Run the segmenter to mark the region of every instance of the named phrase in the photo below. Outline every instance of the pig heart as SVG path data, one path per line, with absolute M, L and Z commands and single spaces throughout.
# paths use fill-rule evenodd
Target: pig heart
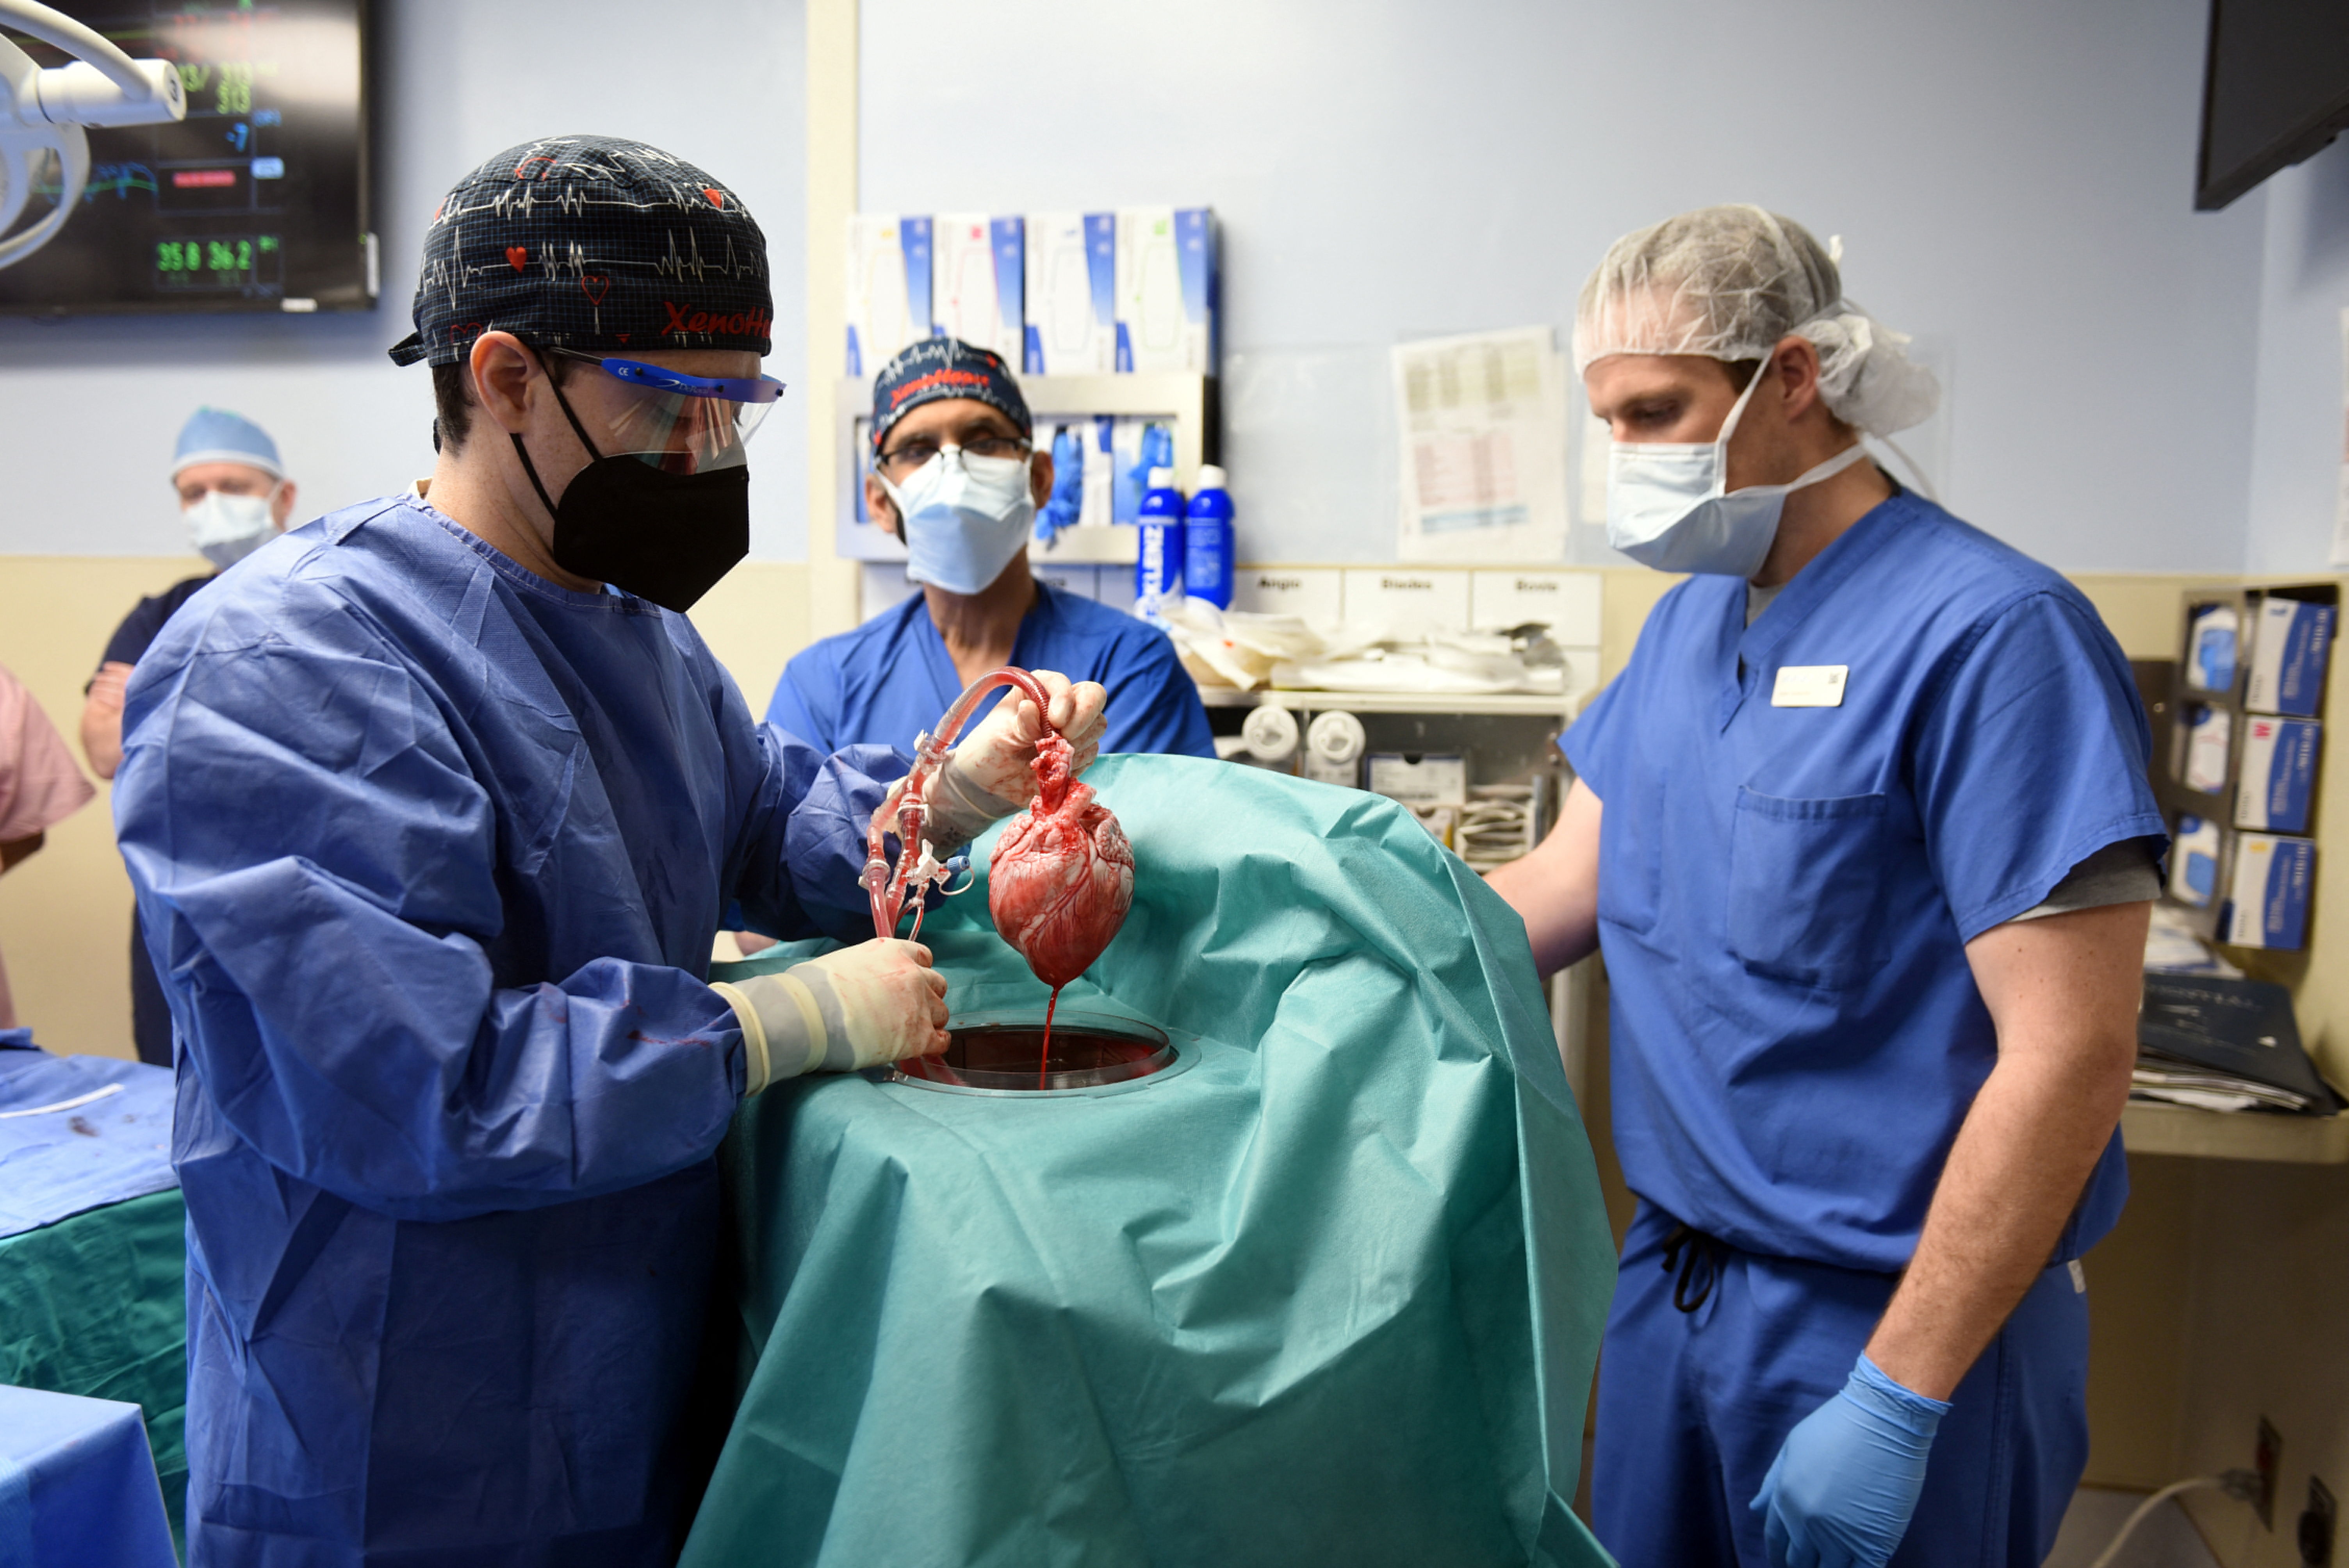
M 1039 743 L 1036 770 L 1040 789 L 1030 808 L 1007 823 L 994 852 L 988 875 L 990 914 L 1000 935 L 1024 957 L 1039 978 L 1056 990 L 1082 974 L 1114 938 L 1132 904 L 1134 867 L 1132 848 L 1119 822 L 1092 788 L 1069 777 L 1070 746 L 1055 735 Z

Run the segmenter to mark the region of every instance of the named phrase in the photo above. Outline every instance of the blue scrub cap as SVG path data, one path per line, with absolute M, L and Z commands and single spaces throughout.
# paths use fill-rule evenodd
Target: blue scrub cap
M 416 331 L 388 351 L 395 363 L 459 364 L 483 331 L 505 331 L 528 345 L 615 357 L 678 348 L 770 351 L 772 307 L 764 235 L 738 196 L 702 170 L 664 150 L 631 139 L 581 135 L 546 138 L 503 150 L 470 173 L 445 197 L 429 224 L 412 314 Z
M 1032 435 L 1032 418 L 1022 394 L 1006 362 L 999 355 L 950 336 L 916 340 L 883 367 L 874 382 L 871 438 L 877 452 L 887 431 L 906 413 L 926 402 L 948 398 L 967 398 L 994 407 L 1008 416 L 1024 435 Z
M 193 465 L 212 462 L 241 463 L 262 470 L 274 479 L 285 478 L 276 444 L 258 425 L 232 411 L 205 407 L 198 409 L 182 427 L 176 445 L 171 478 Z

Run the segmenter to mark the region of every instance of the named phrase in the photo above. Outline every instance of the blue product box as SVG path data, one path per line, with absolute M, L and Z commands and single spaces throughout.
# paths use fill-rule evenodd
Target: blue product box
M 849 219 L 847 274 L 845 371 L 851 377 L 874 375 L 910 342 L 936 335 L 933 313 L 933 228 L 930 217 L 858 213 Z
M 2305 945 L 2307 914 L 2313 892 L 2315 847 L 2312 841 L 2249 833 L 2238 835 L 2221 941 L 2236 946 L 2294 951 Z
M 1220 279 L 1217 237 L 1212 211 L 1206 208 L 1122 208 L 1116 214 L 1115 277 L 1115 370 L 1137 373 L 1182 372 L 1216 374 L 1219 353 Z
M 2169 892 L 2173 899 L 2202 909 L 2210 906 L 2217 896 L 2222 837 L 2217 824 L 2192 815 L 2181 815 L 2178 820 L 2170 858 Z
M 2225 789 L 2229 774 L 2233 715 L 2230 709 L 2221 707 L 2195 705 L 2187 711 L 2185 727 L 2185 754 L 2181 779 L 2189 789 L 2206 794 L 2217 794 Z
M 2321 725 L 2313 720 L 2248 715 L 2234 819 L 2237 827 L 2284 833 L 2307 832 L 2313 806 L 2314 776 L 2321 742 Z
M 2250 652 L 2250 671 L 2243 705 L 2251 711 L 2313 717 L 2321 701 L 2335 614 L 2333 606 L 2271 595 L 2261 603 Z
M 2224 693 L 2232 689 L 2237 668 L 2239 617 L 2232 605 L 2202 605 L 2194 610 L 2189 620 L 2187 685 L 2199 690 Z
M 1098 374 L 1115 370 L 1115 220 L 1112 212 L 1062 212 L 1029 213 L 1024 220 L 1024 375 Z
M 1023 356 L 1025 271 L 1023 219 L 977 213 L 939 213 L 933 217 L 933 264 L 932 313 L 934 331 L 997 353 L 1009 367 L 1020 366 Z

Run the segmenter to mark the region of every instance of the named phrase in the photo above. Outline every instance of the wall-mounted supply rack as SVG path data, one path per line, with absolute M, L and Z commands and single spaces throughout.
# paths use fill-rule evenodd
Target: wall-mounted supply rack
M 1025 376 L 1019 385 L 1037 425 L 1039 447 L 1050 448 L 1049 425 L 1100 418 L 1138 418 L 1165 424 L 1173 436 L 1176 482 L 1187 494 L 1201 466 L 1220 459 L 1220 411 L 1217 381 L 1210 376 L 1185 373 Z M 867 562 L 903 562 L 905 546 L 872 522 L 864 511 L 864 480 L 870 469 L 871 377 L 841 377 L 834 400 L 838 484 L 835 503 L 837 552 L 842 557 Z M 1139 531 L 1113 524 L 1066 529 L 1051 547 L 1030 546 L 1030 559 L 1038 563 L 1133 565 Z

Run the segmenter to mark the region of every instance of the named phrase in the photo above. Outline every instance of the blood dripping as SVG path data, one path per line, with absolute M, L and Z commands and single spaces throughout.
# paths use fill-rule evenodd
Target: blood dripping
M 1119 822 L 1092 788 L 1069 775 L 1071 748 L 1064 738 L 1050 733 L 1040 740 L 1034 767 L 1040 791 L 1029 810 L 1009 821 L 994 851 L 988 875 L 990 914 L 1000 935 L 1025 958 L 1038 977 L 1050 986 L 1039 1088 L 1046 1087 L 1051 1020 L 1061 988 L 1083 973 L 1114 938 L 1132 904 L 1134 863 L 1131 846 Z

